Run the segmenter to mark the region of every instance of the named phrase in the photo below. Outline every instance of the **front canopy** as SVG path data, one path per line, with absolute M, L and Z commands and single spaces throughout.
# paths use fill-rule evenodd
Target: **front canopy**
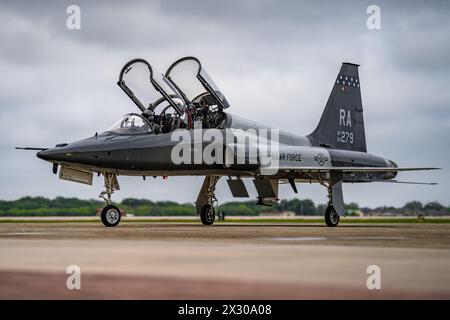
M 147 134 L 152 132 L 151 127 L 147 120 L 142 117 L 143 116 L 136 114 L 132 113 L 124 116 L 106 131 L 122 134 L 130 135 L 143 134 Z
M 186 104 L 196 103 L 201 100 L 209 105 L 216 105 L 224 109 L 229 107 L 229 104 L 225 97 L 208 74 L 202 67 L 200 61 L 194 57 L 186 57 L 178 60 L 170 66 L 166 73 L 166 77 L 182 96 Z
M 150 64 L 145 59 L 134 59 L 125 64 L 121 71 L 118 84 L 122 89 L 139 108 L 142 111 L 149 109 L 154 112 L 155 107 L 163 101 L 167 101 L 175 110 L 180 115 L 184 113 L 185 106 L 182 98 L 175 87 L 169 82 L 163 74 L 153 70 Z

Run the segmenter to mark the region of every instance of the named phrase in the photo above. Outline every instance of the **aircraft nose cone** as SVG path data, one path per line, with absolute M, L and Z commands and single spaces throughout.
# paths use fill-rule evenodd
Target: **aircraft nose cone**
M 51 148 L 37 153 L 37 157 L 43 160 L 50 161 L 54 161 L 61 160 L 64 154 L 61 151 Z
M 39 158 L 43 160 L 47 160 L 48 159 L 47 150 L 43 150 L 45 151 L 40 151 L 35 155 Z

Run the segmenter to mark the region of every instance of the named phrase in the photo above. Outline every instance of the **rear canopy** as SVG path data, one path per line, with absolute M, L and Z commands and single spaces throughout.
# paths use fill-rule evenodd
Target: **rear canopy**
M 199 60 L 194 57 L 185 57 L 178 60 L 170 66 L 165 75 L 166 77 L 182 96 L 186 104 L 190 104 L 199 101 L 200 98 L 207 96 L 213 97 L 213 103 L 224 109 L 229 107 L 229 104 L 222 92 L 203 68 Z

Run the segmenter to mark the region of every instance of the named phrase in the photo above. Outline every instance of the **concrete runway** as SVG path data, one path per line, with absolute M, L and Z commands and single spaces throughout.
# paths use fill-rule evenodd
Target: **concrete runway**
M 0 298 L 73 298 L 202 299 L 289 299 L 426 298 L 450 299 L 450 224 L 343 224 L 336 228 L 326 228 L 322 224 L 304 223 L 222 223 L 209 227 L 194 223 L 123 222 L 118 228 L 105 228 L 98 222 L 61 223 L 0 223 Z M 81 269 L 81 290 L 67 290 L 65 269 L 70 265 L 78 265 Z M 366 285 L 368 265 L 378 265 L 381 269 L 381 290 L 369 290 Z

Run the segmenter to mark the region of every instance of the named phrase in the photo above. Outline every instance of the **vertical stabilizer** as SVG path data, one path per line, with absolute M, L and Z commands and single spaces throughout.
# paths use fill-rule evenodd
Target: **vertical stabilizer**
M 367 152 L 364 125 L 360 86 L 360 81 L 358 71 L 359 65 L 350 63 L 343 63 L 336 79 L 334 83 L 333 88 L 319 123 L 315 130 L 308 137 L 314 146 L 323 146 L 333 148 L 358 151 Z

